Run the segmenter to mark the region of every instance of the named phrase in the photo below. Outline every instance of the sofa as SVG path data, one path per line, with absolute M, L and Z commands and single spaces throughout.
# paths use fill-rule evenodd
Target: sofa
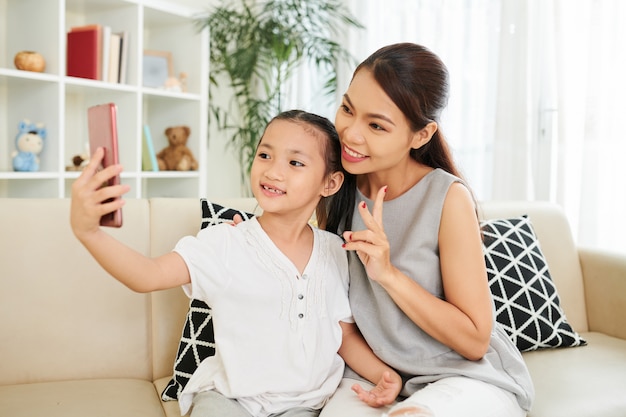
M 132 292 L 105 273 L 73 236 L 69 224 L 69 199 L 8 199 L 0 199 L 0 410 L 0 416 L 22 417 L 127 416 L 180 416 L 177 401 L 161 402 L 160 394 L 170 379 L 189 301 L 180 289 L 141 294 Z M 560 303 L 569 323 L 587 342 L 586 346 L 535 350 L 523 354 L 535 382 L 536 398 L 530 417 L 626 417 L 626 253 L 609 253 L 576 247 L 566 217 L 558 206 L 547 202 L 481 202 L 479 214 L 484 219 L 502 218 L 527 214 L 531 220 L 557 289 Z M 199 199 L 175 198 L 129 199 L 123 210 L 124 227 L 107 231 L 142 253 L 155 256 L 171 250 L 179 238 L 198 231 L 201 219 Z M 214 200 L 247 211 L 255 211 L 254 199 Z

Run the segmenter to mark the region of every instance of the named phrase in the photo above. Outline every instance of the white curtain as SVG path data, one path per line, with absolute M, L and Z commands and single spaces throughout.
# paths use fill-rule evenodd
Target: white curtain
M 558 144 L 553 147 L 557 150 L 554 186 L 556 198 L 565 208 L 577 232 L 579 242 L 622 252 L 626 252 L 626 121 L 626 3 L 620 0 L 580 0 L 576 2 L 557 0 L 554 7 L 555 17 L 556 70 L 559 75 L 558 86 Z
M 426 46 L 439 55 L 449 68 L 451 83 L 450 100 L 441 122 L 441 129 L 451 145 L 458 164 L 479 199 L 547 200 L 558 203 L 566 211 L 578 244 L 622 252 L 626 252 L 626 108 L 626 3 L 622 0 L 386 0 L 345 0 L 351 11 L 367 29 L 347 31 L 344 42 L 358 62 L 383 45 L 398 42 L 415 42 Z M 292 107 L 303 107 L 333 118 L 339 98 L 349 83 L 354 64 L 341 67 L 338 94 L 333 105 L 315 96 L 316 71 L 306 68 L 290 86 Z

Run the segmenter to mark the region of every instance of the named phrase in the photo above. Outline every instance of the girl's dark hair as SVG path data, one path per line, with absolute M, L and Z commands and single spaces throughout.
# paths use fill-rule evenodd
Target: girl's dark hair
M 417 132 L 431 122 L 438 122 L 441 112 L 447 105 L 449 85 L 448 70 L 438 56 L 423 46 L 412 43 L 399 43 L 382 47 L 367 58 L 355 69 L 353 76 L 363 69 L 369 70 L 379 85 L 406 117 L 413 131 Z M 439 127 L 428 143 L 421 147 L 410 151 L 410 156 L 419 163 L 435 168 L 440 168 L 460 178 L 463 178 L 454 163 L 451 153 Z M 353 188 L 345 191 L 347 196 L 337 196 L 337 201 L 349 199 L 348 208 L 334 206 L 329 208 L 331 217 L 336 213 L 346 217 L 345 228 L 351 227 L 351 223 L 355 197 Z
M 338 171 L 343 173 L 346 180 L 349 177 L 354 178 L 352 174 L 347 173 L 343 167 L 341 161 L 341 146 L 338 135 L 333 123 L 328 119 L 322 116 L 301 110 L 296 109 L 281 112 L 270 120 L 268 126 L 275 120 L 284 120 L 302 124 L 305 128 L 318 133 L 327 139 L 322 152 L 325 162 L 325 176 Z M 331 196 L 322 198 L 316 208 L 316 218 L 320 227 L 325 227 L 332 226 L 334 229 L 326 229 L 336 233 L 338 229 L 340 217 L 334 216 L 330 225 L 328 211 L 330 207 L 339 204 L 335 200 L 336 195 L 346 195 L 347 193 L 341 191 L 336 194 Z M 349 187 L 353 191 L 355 182 L 350 180 L 347 186 L 345 179 L 342 188 Z M 340 207 L 344 207 L 344 204 L 339 203 Z

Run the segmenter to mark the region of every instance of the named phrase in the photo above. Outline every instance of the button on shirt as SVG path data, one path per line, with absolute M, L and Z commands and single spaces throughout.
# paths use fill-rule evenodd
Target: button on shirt
M 342 334 L 339 321 L 352 322 L 348 299 L 348 273 L 347 258 L 338 236 L 314 228 L 314 244 L 309 262 L 301 276 L 290 260 L 277 248 L 254 217 L 234 227 L 227 225 L 217 225 L 200 231 L 197 237 L 186 237 L 180 240 L 174 250 L 182 256 L 190 270 L 191 284 L 184 287 L 186 295 L 206 302 L 212 309 L 216 348 L 216 355 L 205 359 L 192 376 L 179 399 L 182 414 L 187 413 L 195 392 L 213 388 L 227 397 L 236 398 L 253 415 L 265 416 L 296 407 L 320 408 L 328 397 L 334 392 L 343 375 L 344 363 L 337 353 L 341 343 Z

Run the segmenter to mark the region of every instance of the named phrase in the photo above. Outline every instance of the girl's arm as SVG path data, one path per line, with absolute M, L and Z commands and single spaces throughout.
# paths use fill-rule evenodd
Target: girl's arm
M 360 375 L 377 386 L 368 391 L 364 389 L 358 384 L 354 384 L 352 388 L 363 402 L 373 407 L 379 407 L 393 403 L 402 389 L 402 381 L 400 375 L 392 368 L 387 365 L 374 354 L 371 349 L 362 336 L 356 325 L 352 323 L 340 322 L 343 334 L 342 340 L 342 344 L 339 350 L 340 354 L 348 366 Z
M 183 259 L 176 253 L 172 252 L 157 258 L 149 258 L 120 242 L 100 228 L 99 222 L 102 215 L 122 207 L 125 202 L 121 199 L 106 203 L 101 202 L 113 197 L 119 197 L 129 191 L 129 187 L 124 185 L 101 187 L 104 182 L 122 171 L 121 165 L 111 166 L 97 173 L 97 169 L 103 156 L 103 149 L 97 149 L 90 161 L 72 187 L 70 221 L 73 233 L 103 268 L 114 277 L 134 291 L 146 292 L 179 286 L 190 282 L 189 272 Z
M 444 204 L 439 233 L 440 262 L 445 299 L 437 298 L 390 263 L 389 246 L 382 224 L 382 205 L 384 190 L 378 193 L 372 213 L 360 205 L 359 210 L 367 229 L 362 231 L 344 233 L 344 237 L 348 242 L 345 249 L 355 249 L 366 268 L 369 277 L 380 284 L 409 318 L 428 334 L 470 360 L 480 360 L 488 349 L 493 322 L 491 301 L 482 249 L 481 235 L 472 197 L 466 187 L 455 182 L 450 188 Z

